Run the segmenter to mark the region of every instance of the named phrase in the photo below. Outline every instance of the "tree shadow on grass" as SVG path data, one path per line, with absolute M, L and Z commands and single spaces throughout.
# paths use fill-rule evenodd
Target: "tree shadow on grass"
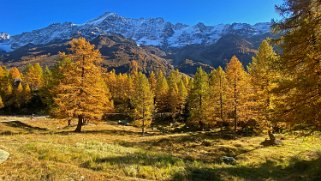
M 96 133 L 105 134 L 109 134 L 125 136 L 128 135 L 135 135 L 142 136 L 142 133 L 141 132 L 126 130 L 87 130 L 89 131 L 85 130 L 80 133 L 85 134 L 98 134 Z M 144 136 L 145 137 L 151 136 L 155 136 L 157 134 L 149 133 L 145 133 Z
M 198 168 L 190 168 L 189 165 L 193 165 L 191 161 L 181 159 L 181 158 L 170 156 L 172 155 L 167 155 L 139 153 L 136 153 L 124 156 L 120 156 L 99 158 L 82 163 L 80 166 L 84 168 L 93 170 L 98 171 L 102 171 L 104 167 L 104 164 L 116 166 L 117 164 L 120 169 L 133 166 L 139 170 L 140 170 L 140 167 L 147 166 L 152 166 L 155 170 L 164 169 L 168 169 L 174 172 L 171 180 L 211 180 L 209 181 L 215 180 L 219 180 L 219 176 L 214 169 L 210 168 L 206 168 L 202 169 Z M 181 172 L 181 167 L 186 167 L 184 173 Z M 140 177 L 139 174 L 136 176 Z
M 172 145 L 176 144 L 195 143 L 203 143 L 205 139 L 206 140 L 213 141 L 213 142 L 223 140 L 231 140 L 236 138 L 232 138 L 223 133 L 219 132 L 207 132 L 203 133 L 199 133 L 183 134 L 175 134 L 175 136 L 170 136 L 171 134 L 167 137 L 154 140 L 151 140 L 139 142 L 122 142 L 118 143 L 124 146 L 129 147 L 137 145 L 147 145 L 157 146 Z M 154 135 L 152 134 L 148 134 L 152 136 Z M 163 135 L 161 136 L 165 136 L 167 135 Z M 154 134 L 157 135 L 159 134 Z M 212 145 L 207 145 L 210 146 Z
M 4 122 L 1 124 L 3 124 L 10 127 L 23 129 L 29 132 L 38 131 L 45 131 L 49 130 L 46 128 L 42 128 L 29 125 L 20 121 L 12 121 L 8 122 Z
M 222 167 L 218 165 L 203 165 L 201 160 L 199 160 L 200 166 L 195 167 L 194 161 L 187 160 L 182 158 L 169 155 L 141 153 L 128 154 L 130 155 L 98 158 L 82 163 L 81 167 L 93 170 L 103 170 L 103 164 L 112 165 L 117 165 L 120 169 L 125 167 L 134 166 L 151 166 L 156 169 L 167 169 L 169 168 L 174 170 L 174 175 L 173 173 L 170 180 L 177 181 L 203 181 L 210 180 L 208 181 L 223 180 L 253 180 L 257 181 L 264 180 L 313 180 L 317 181 L 321 180 L 321 154 L 317 154 L 314 159 L 308 160 L 302 160 L 296 156 L 292 157 L 286 167 L 280 161 L 268 160 L 264 164 L 253 166 L 242 165 L 224 166 Z M 175 167 L 184 167 L 184 170 L 179 169 L 175 170 Z
M 0 132 L 0 136 L 9 136 L 22 134 L 23 133 L 19 133 L 10 131 L 5 130 L 7 131 L 2 131 Z
M 160 137 L 159 139 L 136 141 L 120 141 L 116 143 L 125 147 L 129 147 L 144 148 L 144 149 L 156 152 L 161 151 L 163 152 L 174 153 L 184 159 L 201 161 L 206 163 L 221 162 L 220 158 L 223 156 L 228 156 L 235 157 L 241 154 L 243 154 L 262 148 L 259 144 L 250 149 L 244 147 L 240 144 L 223 144 L 225 140 L 220 137 L 220 133 L 210 133 L 212 134 L 204 133 L 199 133 L 195 134 L 185 134 L 166 137 Z M 205 151 L 207 153 L 201 153 L 194 150 Z
M 73 130 L 64 130 L 62 131 L 54 131 L 46 133 L 42 133 L 45 134 L 57 134 L 61 135 L 78 134 L 101 134 L 112 135 L 129 136 L 127 135 L 131 136 L 135 135 L 140 136 L 143 134 L 140 132 L 131 131 L 127 130 L 83 130 L 82 132 L 78 133 L 77 133 Z M 147 134 L 149 133 L 145 134 L 145 137 L 150 136 L 154 136 L 154 134 Z
M 319 158 L 312 160 L 302 160 L 295 157 L 291 158 L 289 166 L 284 167 L 273 161 L 268 161 L 258 166 L 253 167 L 249 166 L 241 166 L 237 165 L 232 167 L 218 168 L 187 168 L 184 173 L 176 173 L 172 178 L 173 181 L 184 180 L 191 180 L 195 181 L 204 180 L 251 180 L 255 181 L 272 180 L 307 180 L 317 181 L 321 180 L 321 155 Z
M 91 170 L 99 171 L 103 170 L 105 164 L 106 165 L 112 165 L 117 168 L 121 169 L 127 167 L 135 166 L 138 170 L 139 169 L 138 167 L 150 166 L 156 169 L 166 169 L 170 168 L 174 165 L 180 164 L 184 161 L 176 157 L 174 157 L 170 155 L 152 154 L 144 153 L 132 153 L 134 154 L 130 154 L 123 156 L 114 156 L 108 157 L 96 158 L 93 160 L 89 160 L 85 162 L 80 165 L 82 168 L 92 169 Z
M 181 161 L 181 159 L 174 157 L 170 155 L 159 155 L 143 153 L 135 153 L 130 155 L 122 156 L 108 157 L 98 158 L 94 160 L 97 163 L 106 163 L 128 165 L 136 164 L 143 165 L 157 165 L 162 166 L 173 165 L 180 161 Z

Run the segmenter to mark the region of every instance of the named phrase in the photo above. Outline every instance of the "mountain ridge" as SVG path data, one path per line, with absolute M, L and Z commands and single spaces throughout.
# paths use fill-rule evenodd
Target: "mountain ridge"
M 142 70 L 147 73 L 152 70 L 156 70 L 160 66 L 162 70 L 177 68 L 183 72 L 191 74 L 200 66 L 209 71 L 216 67 L 220 66 L 224 67 L 230 58 L 235 55 L 246 65 L 251 61 L 251 57 L 255 54 L 259 45 L 265 38 L 273 36 L 270 31 L 270 23 L 257 23 L 253 25 L 244 23 L 221 24 L 214 26 L 208 26 L 203 23 L 198 23 L 195 25 L 188 25 L 181 23 L 174 24 L 161 18 L 126 18 L 115 13 L 108 12 L 98 17 L 80 24 L 75 24 L 71 22 L 57 23 L 52 24 L 46 27 L 12 36 L 6 33 L 0 33 L 0 63 L 10 65 L 18 65 L 26 63 L 24 62 L 42 61 L 46 64 L 52 64 L 55 56 L 60 51 L 67 51 L 67 43 L 73 38 L 84 37 L 95 45 L 102 53 L 105 59 L 103 67 L 113 68 L 120 72 L 126 72 L 131 61 L 137 60 Z
M 71 22 L 57 23 L 52 24 L 46 27 L 31 31 L 32 32 L 25 32 L 17 35 L 13 35 L 6 38 L 0 38 L 0 49 L 8 52 L 28 44 L 29 43 L 37 45 L 41 45 L 49 43 L 53 41 L 69 39 L 79 36 L 83 36 L 88 39 L 91 40 L 100 35 L 119 34 L 129 39 L 133 39 L 139 45 L 149 45 L 164 48 L 180 48 L 185 46 L 202 44 L 205 45 L 209 45 L 214 43 L 223 36 L 227 34 L 240 34 L 243 36 L 250 37 L 259 34 L 269 33 L 270 29 L 270 23 L 259 23 L 252 25 L 244 23 L 223 24 L 212 26 L 208 26 L 202 23 L 199 23 L 195 25 L 188 25 L 181 23 L 174 24 L 170 22 L 166 21 L 162 18 L 126 18 L 115 13 L 107 12 L 98 17 L 81 24 L 75 24 Z

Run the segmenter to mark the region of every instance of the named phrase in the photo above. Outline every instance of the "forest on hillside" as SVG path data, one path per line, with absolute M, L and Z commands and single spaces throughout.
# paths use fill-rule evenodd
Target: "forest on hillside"
M 261 181 L 272 180 L 321 180 L 321 8 L 321 0 L 284 0 L 284 4 L 275 7 L 280 14 L 281 20 L 273 22 L 273 36 L 262 41 L 250 60 L 244 62 L 240 55 L 231 56 L 224 66 L 213 69 L 189 62 L 194 68 L 198 67 L 195 74 L 188 75 L 172 68 L 171 64 L 162 59 L 161 66 L 155 66 L 151 69 L 145 68 L 151 65 L 147 56 L 140 60 L 130 57 L 130 66 L 126 66 L 126 71 L 120 73 L 105 66 L 104 61 L 109 61 L 94 43 L 84 37 L 77 36 L 69 41 L 68 48 L 49 59 L 44 56 L 36 61 L 10 62 L 0 67 L 0 180 L 46 180 L 50 181 L 55 180 L 130 180 L 193 181 L 218 180 L 222 181 L 239 180 Z M 39 51 L 30 46 L 31 51 Z M 45 39 L 40 32 L 40 38 Z
M 42 68 L 39 64 L 29 65 L 22 70 L 15 67 L 10 68 L 0 67 L 0 111 L 4 114 L 49 114 L 55 117 L 68 119 L 77 118 L 78 124 L 76 131 L 80 132 L 82 125 L 89 121 L 100 120 L 116 113 L 143 129 L 155 122 L 183 122 L 192 127 L 203 130 L 218 127 L 226 129 L 233 129 L 236 133 L 241 127 L 241 131 L 259 132 L 265 129 L 285 127 L 290 128 L 298 125 L 320 130 L 321 126 L 321 75 L 321 45 L 320 40 L 321 34 L 320 1 L 288 1 L 288 3 L 277 7 L 284 19 L 274 23 L 274 31 L 282 35 L 279 39 L 270 39 L 264 40 L 249 65 L 245 68 L 236 56 L 232 57 L 226 67 L 219 67 L 208 74 L 199 67 L 194 77 L 190 77 L 176 70 L 169 72 L 151 72 L 147 75 L 140 72 L 136 60 L 131 61 L 131 72 L 124 74 L 117 74 L 113 71 L 108 72 L 102 69 L 100 64 L 103 59 L 99 51 L 84 38 L 73 39 L 70 43 L 70 54 L 60 53 L 56 66 Z M 272 47 L 279 47 L 282 51 L 278 55 Z

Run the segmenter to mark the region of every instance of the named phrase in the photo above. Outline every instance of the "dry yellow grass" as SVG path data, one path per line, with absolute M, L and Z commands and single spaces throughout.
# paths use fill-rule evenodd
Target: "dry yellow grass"
M 0 117 L 0 149 L 10 152 L 10 158 L 4 163 L 0 165 L 0 180 L 79 180 L 83 179 L 88 180 L 292 180 L 298 178 L 302 180 L 319 179 L 321 168 L 320 154 L 321 150 L 320 135 L 297 138 L 293 135 L 278 135 L 285 138 L 284 146 L 268 147 L 263 147 L 259 145 L 265 138 L 264 136 L 229 139 L 215 132 L 168 134 L 163 134 L 149 130 L 148 136 L 142 137 L 138 128 L 127 126 L 120 126 L 115 124 L 102 122 L 92 123 L 84 127 L 84 132 L 80 134 L 73 133 L 74 127 L 66 127 L 66 121 L 47 118 L 43 117 L 31 119 L 27 117 Z M 230 165 L 222 164 L 220 160 L 221 156 L 234 156 L 237 160 L 237 165 Z M 14 122 L 5 122 L 10 120 L 19 120 Z

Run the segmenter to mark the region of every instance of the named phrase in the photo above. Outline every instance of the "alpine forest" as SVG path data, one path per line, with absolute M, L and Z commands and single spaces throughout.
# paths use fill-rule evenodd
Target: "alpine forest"
M 242 24 L 207 26 L 201 23 L 194 26 L 165 22 L 162 18 L 148 19 L 125 18 L 113 13 L 108 13 L 84 24 L 60 23 L 51 25 L 46 28 L 11 36 L 0 32 L 0 180 L 183 180 L 321 180 L 321 0 L 280 0 L 274 9 L 279 15 L 269 25 L 268 30 L 264 31 L 265 24 L 246 25 Z M 43 35 L 45 30 L 50 32 L 50 36 Z

